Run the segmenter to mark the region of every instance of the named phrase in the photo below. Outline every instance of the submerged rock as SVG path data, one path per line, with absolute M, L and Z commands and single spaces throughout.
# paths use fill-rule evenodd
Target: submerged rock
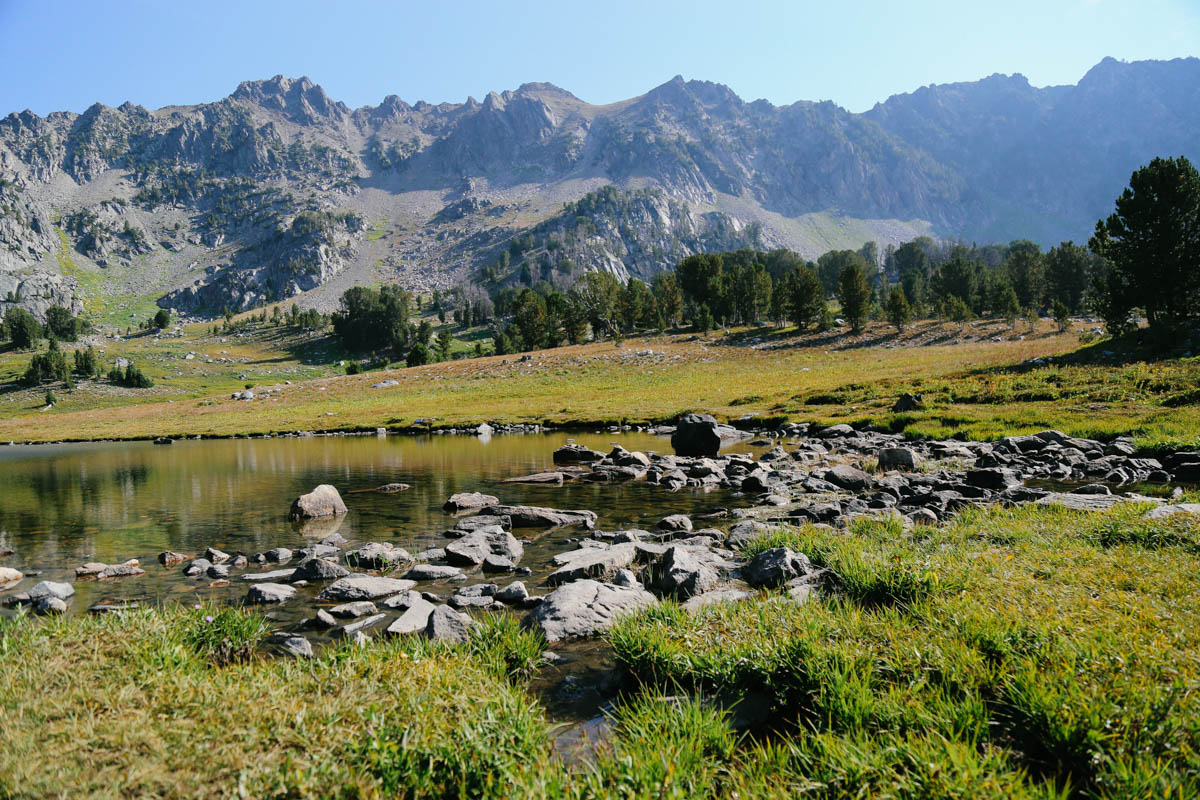
M 285 584 L 263 582 L 251 586 L 246 597 L 246 602 L 250 604 L 265 604 L 282 603 L 294 596 L 297 590 L 293 587 Z
M 392 568 L 400 564 L 409 563 L 414 560 L 407 550 L 389 543 L 372 542 L 346 553 L 345 557 L 347 564 L 362 568 L 383 570 Z
M 513 527 L 532 527 L 536 528 L 581 525 L 589 529 L 593 528 L 597 517 L 596 513 L 589 510 L 562 510 L 544 507 L 495 505 L 484 510 L 485 515 L 501 515 L 509 517 Z
M 451 496 L 443 505 L 443 510 L 453 513 L 475 510 L 497 505 L 500 501 L 497 497 L 477 492 L 457 493 Z
M 415 587 L 415 581 L 411 580 L 361 575 L 353 575 L 339 579 L 329 585 L 316 598 L 321 601 L 338 600 L 342 601 L 363 600 L 371 600 L 407 591 Z

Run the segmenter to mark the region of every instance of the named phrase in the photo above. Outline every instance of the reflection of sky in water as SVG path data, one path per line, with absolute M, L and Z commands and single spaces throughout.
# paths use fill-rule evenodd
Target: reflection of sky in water
M 46 579 L 69 579 L 75 567 L 89 560 L 117 563 L 136 556 L 148 571 L 147 576 L 102 584 L 77 582 L 76 611 L 98 598 L 158 596 L 193 590 L 198 584 L 157 566 L 156 555 L 164 549 L 199 555 L 208 546 L 248 555 L 280 545 L 294 549 L 334 531 L 352 541 L 392 541 L 414 552 L 446 544 L 441 532 L 450 520 L 439 508 L 456 491 L 485 491 L 508 503 L 591 509 L 600 514 L 600 528 L 650 527 L 665 514 L 709 509 L 729 500 L 718 494 L 672 493 L 644 484 L 569 484 L 564 487 L 501 485 L 496 480 L 552 468 L 552 452 L 568 435 L 494 436 L 489 442 L 466 436 L 396 437 L 324 437 L 297 439 L 188 441 L 165 447 L 142 443 L 106 443 L 0 448 L 0 543 L 17 551 L 0 563 L 26 571 L 43 570 Z M 337 486 L 350 510 L 347 516 L 305 528 L 285 520 L 292 499 L 323 482 Z M 671 452 L 668 438 L 637 434 L 574 435 L 579 443 L 607 452 L 615 440 L 632 450 Z M 580 533 L 566 529 L 543 535 L 522 531 L 519 536 L 539 536 L 523 563 L 541 574 L 551 554 L 572 546 L 565 540 Z M 394 482 L 411 484 L 413 489 L 393 495 L 356 491 Z M 246 585 L 236 581 L 221 597 L 241 597 Z

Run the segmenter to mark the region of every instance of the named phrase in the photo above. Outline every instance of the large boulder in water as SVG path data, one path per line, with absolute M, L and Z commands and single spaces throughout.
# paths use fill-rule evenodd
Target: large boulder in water
M 671 444 L 677 455 L 692 457 L 715 457 L 723 443 L 748 437 L 748 435 L 728 425 L 719 424 L 711 414 L 685 414 L 677 424 L 671 439 Z
M 316 487 L 312 492 L 300 496 L 293 502 L 289 516 L 289 520 L 298 520 L 341 515 L 347 513 L 347 509 L 337 489 L 333 485 L 324 484 Z

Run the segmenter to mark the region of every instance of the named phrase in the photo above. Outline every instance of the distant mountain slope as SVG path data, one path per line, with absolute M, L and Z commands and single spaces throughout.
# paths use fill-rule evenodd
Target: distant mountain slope
M 635 99 L 595 107 L 550 84 L 533 84 L 459 104 L 407 103 L 391 95 L 377 106 L 350 110 L 306 78 L 246 82 L 217 103 L 159 108 L 93 106 L 83 113 L 9 114 L 0 123 L 0 313 L 11 294 L 39 311 L 52 302 L 75 303 L 97 293 L 123 301 L 112 308 L 132 317 L 149 301 L 209 314 L 303 294 L 305 303 L 328 307 L 343 288 L 357 282 L 399 281 L 415 288 L 443 287 L 468 278 L 517 238 L 536 233 L 579 268 L 646 276 L 695 250 L 757 242 L 817 255 L 831 247 L 856 247 L 869 238 L 892 244 L 922 233 L 984 241 L 1029 237 L 1045 243 L 1085 238 L 1137 166 L 1160 154 L 1200 154 L 1200 59 L 1124 64 L 1106 58 L 1073 87 L 1033 88 L 1021 75 L 926 87 L 855 115 L 831 103 L 744 101 L 723 85 L 676 78 Z M 566 237 L 587 217 L 589 237 Z M 584 209 L 563 206 L 587 198 Z

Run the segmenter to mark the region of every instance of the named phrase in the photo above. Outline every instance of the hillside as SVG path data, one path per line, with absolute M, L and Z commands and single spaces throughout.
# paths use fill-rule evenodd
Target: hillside
M 0 297 L 42 311 L 52 303 L 88 309 L 100 322 L 122 326 L 146 317 L 157 304 L 207 315 L 301 295 L 303 304 L 329 308 L 346 286 L 395 281 L 417 289 L 443 288 L 469 278 L 519 239 L 532 236 L 542 248 L 554 240 L 574 267 L 646 276 L 692 251 L 748 245 L 791 247 L 812 258 L 831 248 L 898 243 L 923 233 L 985 241 L 1027 237 L 1046 243 L 1085 238 L 1135 168 L 1157 154 L 1200 154 L 1200 59 L 1128 63 L 1105 59 L 1075 86 L 1034 88 L 1021 75 L 931 87 L 890 99 L 864 114 L 853 114 L 832 103 L 744 101 L 723 85 L 676 78 L 634 99 L 594 106 L 555 86 L 534 83 L 460 104 L 407 103 L 392 95 L 373 107 L 349 109 L 306 78 L 246 82 L 217 103 L 159 108 L 92 106 L 83 113 L 9 114 L 0 123 Z

